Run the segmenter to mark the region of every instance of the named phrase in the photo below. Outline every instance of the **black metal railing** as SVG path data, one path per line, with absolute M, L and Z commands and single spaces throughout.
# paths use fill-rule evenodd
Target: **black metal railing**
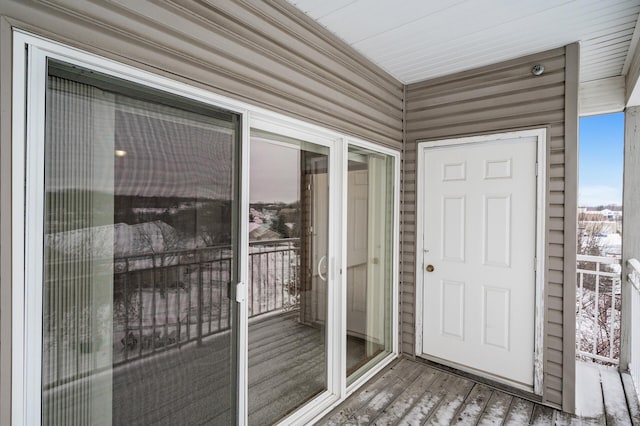
M 201 342 L 201 338 L 229 329 L 231 322 L 230 288 L 232 271 L 232 255 L 230 247 L 224 246 L 126 257 L 115 261 L 114 282 L 114 347 L 113 364 L 117 365 L 153 353 L 194 341 Z
M 124 263 L 124 270 L 115 274 L 114 292 L 119 296 L 114 303 L 119 314 L 114 315 L 114 336 L 121 345 L 120 355 L 114 351 L 114 365 L 155 352 L 194 341 L 200 342 L 203 338 L 229 329 L 231 325 L 230 315 L 231 311 L 230 299 L 232 255 L 230 246 L 218 247 L 131 257 L 116 261 L 116 268 Z M 249 246 L 249 266 L 248 305 L 250 317 L 281 310 L 295 309 L 299 303 L 299 239 L 281 239 L 251 242 Z
M 299 238 L 272 240 L 251 242 L 249 248 L 249 271 L 248 302 L 249 318 L 274 311 L 294 309 L 299 306 L 300 296 L 299 270 L 300 266 L 299 251 Z
M 113 367 L 160 352 L 194 342 L 201 343 L 204 338 L 229 330 L 231 326 L 231 292 L 233 260 L 231 246 L 218 246 L 186 250 L 169 251 L 117 258 L 113 260 Z M 250 318 L 272 312 L 296 309 L 299 305 L 299 238 L 250 242 L 249 249 L 248 309 Z M 43 362 L 48 364 L 48 375 L 44 379 L 45 386 L 52 386 L 92 373 L 96 367 L 90 359 L 94 350 L 91 336 L 84 336 L 70 320 L 50 325 L 51 335 L 45 334 L 46 349 Z M 79 315 L 96 316 L 96 306 L 68 305 L 69 312 L 54 314 L 59 318 L 75 318 Z M 71 356 L 76 362 L 69 362 Z

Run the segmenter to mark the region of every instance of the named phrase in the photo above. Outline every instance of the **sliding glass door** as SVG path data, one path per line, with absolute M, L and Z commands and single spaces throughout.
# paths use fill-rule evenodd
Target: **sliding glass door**
M 79 424 L 230 424 L 236 417 L 236 343 L 237 311 L 230 286 L 238 280 L 238 161 L 240 117 L 234 113 L 61 62 L 49 61 L 47 68 L 44 150 L 44 219 L 42 305 L 42 423 L 54 425 Z
M 348 149 L 347 191 L 346 256 L 346 355 L 348 385 L 374 367 L 392 352 L 392 334 L 394 250 L 395 161 L 392 156 L 356 146 L 350 145 Z
M 25 366 L 13 369 L 16 416 L 27 424 L 272 424 L 283 420 L 304 425 L 371 375 L 398 352 L 395 344 L 397 265 L 398 153 L 268 112 L 252 110 L 250 106 L 94 56 L 21 34 L 31 43 L 16 44 L 14 61 L 25 66 L 24 94 L 15 106 L 14 171 L 14 306 L 25 310 L 15 313 L 16 344 L 12 356 Z
M 249 347 L 248 396 L 249 425 L 268 425 L 277 421 L 321 393 L 327 391 L 328 309 L 328 279 L 330 200 L 330 147 L 255 129 L 251 131 L 250 150 L 250 211 L 249 222 L 250 270 L 248 304 L 250 318 L 248 330 Z

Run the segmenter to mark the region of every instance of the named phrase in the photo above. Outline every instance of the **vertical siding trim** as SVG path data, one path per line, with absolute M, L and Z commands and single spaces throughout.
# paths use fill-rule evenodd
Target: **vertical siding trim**
M 562 406 L 563 410 L 571 413 L 575 412 L 575 345 L 576 323 L 575 313 L 576 293 L 575 289 L 577 248 L 577 212 L 578 182 L 578 101 L 579 79 L 579 62 L 580 48 L 577 42 L 566 47 L 565 88 L 565 182 L 564 219 L 564 278 L 563 301 L 563 357 Z
M 11 363 L 12 339 L 11 329 L 12 325 L 12 287 L 11 283 L 12 271 L 12 240 L 11 209 L 4 209 L 0 210 L 0 342 L 4 342 L 0 346 L 0 413 L 4 413 L 0 419 L 0 425 L 9 425 L 11 421 L 11 390 L 12 382 L 11 377 L 12 367 Z M 0 99 L 0 205 L 4 206 L 11 206 L 11 195 L 12 179 L 11 164 L 12 118 L 11 114 L 12 98 L 12 39 L 11 26 L 5 18 L 0 17 L 0 91 L 3 95 Z
M 400 199 L 400 206 L 399 210 L 400 218 L 399 222 L 400 232 L 400 238 L 399 249 L 397 254 L 399 263 L 398 273 L 399 277 L 399 303 L 398 310 L 400 321 L 398 331 L 398 349 L 399 353 L 405 352 L 402 350 L 403 340 L 402 336 L 404 321 L 404 276 L 404 252 L 403 247 L 405 239 L 405 233 L 404 224 L 405 216 L 404 212 L 405 194 L 404 188 L 406 179 L 406 148 L 407 144 L 406 121 L 406 100 L 407 86 L 403 84 L 402 105 L 402 138 L 401 157 L 400 164 L 401 168 Z M 415 360 L 415 349 L 411 355 Z

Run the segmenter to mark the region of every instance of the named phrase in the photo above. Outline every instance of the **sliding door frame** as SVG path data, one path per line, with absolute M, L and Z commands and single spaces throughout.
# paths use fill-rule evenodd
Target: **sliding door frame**
M 45 96 L 48 58 L 62 61 L 230 111 L 241 116 L 240 174 L 239 185 L 238 252 L 239 282 L 231 288 L 238 310 L 236 347 L 237 385 L 237 423 L 244 426 L 248 420 L 248 306 L 246 301 L 249 265 L 249 141 L 252 127 L 330 147 L 329 204 L 329 263 L 327 346 L 327 390 L 282 420 L 282 424 L 299 424 L 316 420 L 333 408 L 398 356 L 398 313 L 400 162 L 400 152 L 369 142 L 239 101 L 184 83 L 108 59 L 19 30 L 13 30 L 12 131 L 12 332 L 12 425 L 41 424 L 42 314 L 44 176 Z M 347 387 L 346 368 L 346 234 L 346 184 L 349 144 L 394 157 L 393 239 L 392 352 L 378 364 Z
M 341 375 L 344 379 L 342 393 L 345 397 L 350 395 L 384 368 L 390 362 L 398 356 L 399 350 L 398 344 L 399 278 L 399 237 L 400 197 L 400 155 L 398 151 L 380 146 L 363 140 L 352 138 L 346 138 L 342 148 L 342 182 L 348 182 L 348 152 L 349 146 L 360 147 L 393 158 L 394 171 L 393 176 L 393 219 L 392 224 L 393 228 L 392 249 L 392 296 L 391 305 L 392 309 L 391 320 L 392 351 L 375 366 L 367 371 L 347 386 L 346 349 L 342 352 L 341 367 Z M 347 297 L 347 277 L 346 266 L 341 277 L 341 289 L 343 305 L 340 332 L 342 336 L 347 336 L 347 311 L 346 307 Z M 345 185 L 342 195 L 342 226 L 341 235 L 347 235 L 347 208 L 348 196 Z M 342 254 L 341 265 L 347 265 L 347 245 L 346 238 L 342 238 L 341 248 Z
M 335 134 L 319 127 L 280 117 L 276 114 L 264 112 L 251 113 L 250 122 L 250 128 L 288 137 L 326 147 L 329 151 L 329 165 L 328 182 L 329 190 L 327 278 L 327 314 L 326 359 L 326 381 L 327 389 L 281 420 L 280 424 L 286 425 L 307 424 L 328 406 L 340 400 L 342 386 L 340 374 L 341 355 L 344 351 L 343 339 L 340 338 L 342 301 L 340 300 L 341 294 L 338 287 L 340 283 L 338 262 L 341 257 L 339 239 L 335 237 L 340 234 L 335 232 L 341 228 L 340 194 L 342 190 L 341 185 L 341 169 L 343 152 L 339 148 L 342 139 Z M 248 396 L 248 379 L 244 385 Z M 244 332 L 248 337 L 248 329 Z
M 247 308 L 244 299 L 245 286 L 241 284 L 247 281 L 248 237 L 248 224 L 242 219 L 248 216 L 248 198 L 244 177 L 248 164 L 248 110 L 242 105 L 200 89 L 69 47 L 18 31 L 14 31 L 12 164 L 13 172 L 12 217 L 13 230 L 12 241 L 13 264 L 12 367 L 12 424 L 40 424 L 42 408 L 41 397 L 34 403 L 33 395 L 42 395 L 42 333 L 43 285 L 44 179 L 45 97 L 48 59 L 58 60 L 138 84 L 227 110 L 240 115 L 241 123 L 239 158 L 235 159 L 239 167 L 239 191 L 237 222 L 239 283 L 232 287 L 232 299 L 237 305 L 237 315 L 232 320 L 232 330 L 237 330 L 232 345 L 238 355 L 246 351 L 246 336 Z M 236 389 L 245 379 L 246 357 L 238 356 L 233 360 L 236 377 Z M 246 411 L 246 395 L 242 392 L 236 392 L 237 416 Z

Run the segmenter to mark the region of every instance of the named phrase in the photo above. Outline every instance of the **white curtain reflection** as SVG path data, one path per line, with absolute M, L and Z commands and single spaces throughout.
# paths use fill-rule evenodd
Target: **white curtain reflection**
M 113 263 L 113 227 L 109 225 L 113 220 L 114 208 L 113 197 L 103 192 L 106 188 L 112 188 L 114 180 L 114 122 L 113 96 L 94 87 L 56 77 L 49 76 L 47 93 L 45 203 L 45 276 L 43 298 L 43 424 L 60 425 L 89 424 L 111 424 L 111 398 Z M 75 248 L 65 247 L 63 241 L 76 240 Z

